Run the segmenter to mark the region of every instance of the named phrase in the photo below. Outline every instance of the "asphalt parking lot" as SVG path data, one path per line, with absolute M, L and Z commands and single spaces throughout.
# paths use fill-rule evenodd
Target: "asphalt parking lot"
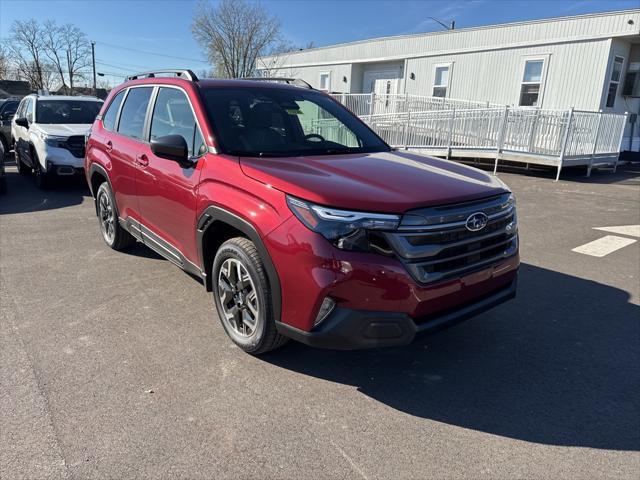
M 567 172 L 557 184 L 549 174 L 500 174 L 518 196 L 522 263 L 518 298 L 465 323 L 430 336 L 404 348 L 350 352 L 316 350 L 294 343 L 259 359 L 244 354 L 227 339 L 215 315 L 212 298 L 199 283 L 141 245 L 124 254 L 109 250 L 101 239 L 88 190 L 78 183 L 66 183 L 44 193 L 8 166 L 8 195 L 0 198 L 0 479 L 77 478 L 364 478 L 638 478 L 640 460 L 640 241 L 598 258 L 571 250 L 609 234 L 595 227 L 640 225 L 640 166 L 623 168 L 616 174 L 597 172 L 588 180 L 582 172 Z

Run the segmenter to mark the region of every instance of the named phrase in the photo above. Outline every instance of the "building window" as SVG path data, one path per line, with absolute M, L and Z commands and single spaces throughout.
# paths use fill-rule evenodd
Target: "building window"
M 620 81 L 622 73 L 624 59 L 623 57 L 615 56 L 614 60 L 609 83 L 606 103 L 606 107 L 613 108 L 615 104 L 615 101 Z
M 544 60 L 527 60 L 525 65 L 521 88 L 519 106 L 539 106 Z
M 331 77 L 330 72 L 322 72 L 324 73 L 320 73 L 319 84 L 319 89 L 325 91 L 330 91 L 331 85 Z
M 433 90 L 432 96 L 436 97 L 446 97 L 449 79 L 450 66 L 436 66 L 435 70 Z

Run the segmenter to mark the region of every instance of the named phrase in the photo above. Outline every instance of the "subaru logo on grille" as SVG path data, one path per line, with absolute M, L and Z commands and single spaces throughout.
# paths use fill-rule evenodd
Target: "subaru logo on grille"
M 487 225 L 488 221 L 488 217 L 485 213 L 481 212 L 471 214 L 466 221 L 466 228 L 470 231 L 475 232 L 483 229 Z

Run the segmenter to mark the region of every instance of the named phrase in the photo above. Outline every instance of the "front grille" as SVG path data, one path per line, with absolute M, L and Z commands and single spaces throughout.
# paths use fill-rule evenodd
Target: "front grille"
M 456 277 L 490 265 L 515 254 L 518 248 L 516 210 L 508 193 L 483 200 L 451 205 L 414 210 L 404 215 L 397 231 L 384 233 L 387 241 L 393 250 L 416 280 L 421 283 L 430 283 Z M 466 220 L 471 215 L 480 212 L 484 213 L 489 217 L 485 227 L 478 231 L 470 231 L 466 226 Z
M 77 135 L 68 137 L 66 141 L 60 144 L 61 147 L 66 149 L 70 151 L 74 157 L 80 158 L 84 158 L 85 152 L 85 137 L 83 136 Z

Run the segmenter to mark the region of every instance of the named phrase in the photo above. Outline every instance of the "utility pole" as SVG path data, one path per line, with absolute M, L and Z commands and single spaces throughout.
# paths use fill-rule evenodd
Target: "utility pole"
M 92 58 L 93 74 L 93 87 L 94 95 L 98 94 L 97 93 L 96 69 L 95 64 L 95 41 L 91 41 Z

